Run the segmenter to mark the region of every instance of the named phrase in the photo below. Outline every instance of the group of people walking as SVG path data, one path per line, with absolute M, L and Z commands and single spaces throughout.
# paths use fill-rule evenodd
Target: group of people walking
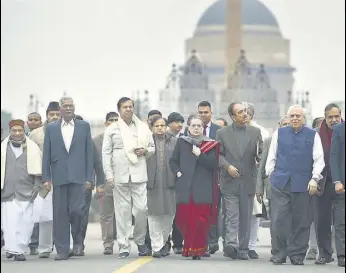
M 43 125 L 38 113 L 29 114 L 28 123 L 33 128 L 29 136 L 25 135 L 23 120 L 10 121 L 10 136 L 2 141 L 1 154 L 1 217 L 4 246 L 7 257 L 23 262 L 35 222 L 39 222 L 39 258 L 49 258 L 54 243 L 57 253 L 55 260 L 66 260 L 73 256 L 83 256 L 89 209 L 94 187 L 100 204 L 101 229 L 105 255 L 113 254 L 114 240 L 119 244 L 119 258 L 127 258 L 131 252 L 130 236 L 134 224 L 133 239 L 138 248 L 139 256 L 151 256 L 161 258 L 169 255 L 172 246 L 174 253 L 197 260 L 214 255 L 219 249 L 219 237 L 223 238 L 224 257 L 240 260 L 259 259 L 256 248 L 260 218 L 264 213 L 264 198 L 268 199 L 271 222 L 272 254 L 271 263 L 282 264 L 289 258 L 292 265 L 302 265 L 309 247 L 310 225 L 314 222 L 319 252 L 316 264 L 325 264 L 333 261 L 331 226 L 335 227 L 336 252 L 339 266 L 345 266 L 345 149 L 344 144 L 345 126 L 341 119 L 341 109 L 333 103 L 325 108 L 325 117 L 317 131 L 306 126 L 303 108 L 299 105 L 291 106 L 286 115 L 279 122 L 279 127 L 271 136 L 265 128 L 255 122 L 255 107 L 250 103 L 234 102 L 229 105 L 228 112 L 233 124 L 228 125 L 225 119 L 212 120 L 212 108 L 210 102 L 204 101 L 199 104 L 196 113 L 190 116 L 184 129 L 185 118 L 173 111 L 166 120 L 158 110 L 149 111 L 147 122 L 141 121 L 134 113 L 134 102 L 126 97 L 119 99 L 117 106 L 118 113 L 110 112 L 106 116 L 104 133 L 92 138 L 89 124 L 76 114 L 73 99 L 64 96 L 59 103 L 51 102 L 46 112 L 47 120 Z

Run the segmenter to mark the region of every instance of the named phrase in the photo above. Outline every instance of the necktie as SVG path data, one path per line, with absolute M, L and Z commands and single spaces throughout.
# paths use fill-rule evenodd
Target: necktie
M 203 128 L 203 135 L 206 136 L 207 134 L 207 130 L 208 126 L 203 126 L 204 130 Z

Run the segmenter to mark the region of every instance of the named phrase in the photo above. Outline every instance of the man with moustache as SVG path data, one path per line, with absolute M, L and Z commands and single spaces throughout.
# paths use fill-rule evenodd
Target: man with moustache
M 110 186 L 106 181 L 103 169 L 102 160 L 102 148 L 104 137 L 104 133 L 103 133 L 93 138 L 94 156 L 94 168 L 96 176 L 96 191 L 98 196 L 100 211 L 100 220 L 102 236 L 103 244 L 104 248 L 103 255 L 113 255 L 114 238 L 116 238 L 116 226 L 114 214 L 114 207 L 113 190 Z M 118 121 L 119 117 L 118 113 L 114 112 L 110 112 L 106 114 L 105 128 Z
M 332 210 L 333 203 L 338 204 L 337 199 L 339 197 L 335 191 L 335 186 L 332 180 L 330 161 L 330 151 L 333 132 L 334 127 L 341 122 L 341 108 L 336 104 L 332 103 L 325 106 L 325 116 L 321 124 L 316 130 L 319 134 L 321 138 L 324 154 L 325 167 L 322 174 L 324 178 L 319 182 L 319 195 L 314 196 L 315 214 L 315 228 L 316 232 L 319 257 L 314 263 L 318 265 L 322 265 L 333 262 L 332 253 L 333 255 L 332 244 L 332 234 L 331 229 L 333 214 L 333 208 Z M 343 240 L 340 236 L 340 234 L 336 234 L 336 241 Z
M 83 239 L 80 233 L 81 226 L 83 218 L 83 209 L 85 205 L 85 200 L 84 191 L 93 187 L 93 149 L 90 126 L 87 122 L 76 119 L 73 119 L 75 108 L 72 97 L 62 97 L 60 100 L 60 107 L 61 119 L 57 122 L 51 123 L 47 125 L 44 141 L 42 174 L 45 188 L 49 191 L 53 184 L 53 233 L 54 243 L 58 254 L 55 259 L 58 261 L 69 259 L 70 239 L 70 225 L 71 225 L 73 241 L 73 255 L 78 256 L 83 256 Z
M 34 225 L 33 212 L 33 203 L 42 186 L 41 174 L 42 170 L 42 157 L 40 149 L 33 141 L 26 137 L 24 127 L 24 121 L 20 120 L 13 120 L 9 122 L 10 136 L 4 139 L 1 144 L 1 223 L 4 233 L 6 258 L 10 259 L 14 258 L 15 261 L 26 261 L 24 254 L 28 246 Z
M 109 186 L 113 187 L 114 206 L 117 230 L 117 239 L 119 246 L 119 259 L 129 258 L 131 245 L 129 239 L 131 234 L 132 222 L 132 211 L 135 217 L 134 240 L 138 247 L 139 256 L 149 256 L 149 248 L 145 244 L 145 237 L 147 229 L 147 191 L 146 184 L 148 180 L 146 160 L 155 152 L 155 147 L 152 134 L 147 125 L 134 115 L 134 103 L 130 98 L 124 97 L 118 101 L 117 106 L 120 116 L 118 122 L 114 123 L 107 127 L 104 136 L 102 151 L 102 159 L 105 176 Z
M 321 139 L 317 132 L 305 126 L 305 117 L 303 108 L 299 105 L 294 105 L 289 108 L 287 114 L 290 119 L 290 126 L 280 128 L 273 134 L 266 164 L 266 174 L 270 177 L 272 198 L 274 211 L 273 220 L 273 230 L 276 238 L 275 242 L 279 251 L 272 260 L 273 264 L 278 265 L 286 263 L 287 256 L 290 258 L 292 265 L 304 265 L 304 261 L 308 248 L 309 235 L 313 212 L 312 211 L 311 196 L 318 193 L 318 183 L 323 178 L 321 174 L 325 166 Z
M 45 220 L 34 225 L 38 225 L 39 239 L 38 237 L 39 247 L 38 245 L 39 258 L 49 258 L 49 257 L 53 250 L 53 220 Z M 39 147 L 42 153 L 43 150 L 44 138 L 47 124 L 57 121 L 60 117 L 60 108 L 58 102 L 53 101 L 50 102 L 46 111 L 46 121 L 43 126 L 33 130 L 30 135 L 30 139 L 36 143 Z M 50 212 L 52 209 L 52 192 L 49 192 L 44 199 L 45 200 L 40 200 L 42 205 L 46 207 L 45 210 Z M 38 196 L 38 200 L 43 197 Z M 36 232 L 34 230 L 33 234 Z
M 333 132 L 330 156 L 330 162 L 332 178 L 335 187 L 335 191 L 337 195 L 334 200 L 335 212 L 334 221 L 336 242 L 336 246 L 338 261 L 338 266 L 345 267 L 345 123 L 343 122 L 334 126 L 334 132 Z
M 264 140 L 263 145 L 263 151 L 258 170 L 257 178 L 256 193 L 257 202 L 262 203 L 264 198 L 264 193 L 266 196 L 266 198 L 269 202 L 269 209 L 270 219 L 271 217 L 273 211 L 271 199 L 271 189 L 270 182 L 267 175 L 266 176 L 265 167 L 267 161 L 270 145 L 273 137 L 269 137 Z M 273 222 L 271 218 L 270 234 L 271 232 L 271 247 L 272 245 L 271 254 L 273 255 L 270 259 L 271 262 L 274 258 L 274 256 L 279 252 L 276 244 L 272 226 Z M 280 120 L 278 124 L 280 129 L 281 128 L 288 126 L 290 121 L 287 115 Z
M 225 217 L 225 237 L 224 256 L 234 259 L 245 260 L 249 260 L 248 251 L 250 236 L 251 219 L 256 188 L 256 178 L 257 174 L 256 161 L 258 161 L 261 155 L 263 142 L 260 130 L 255 127 L 247 125 L 247 117 L 245 105 L 240 102 L 232 102 L 228 109 L 229 114 L 233 121 L 233 124 L 225 127 L 217 131 L 216 140 L 220 142 L 220 161 L 221 175 L 220 173 L 222 200 L 224 201 Z

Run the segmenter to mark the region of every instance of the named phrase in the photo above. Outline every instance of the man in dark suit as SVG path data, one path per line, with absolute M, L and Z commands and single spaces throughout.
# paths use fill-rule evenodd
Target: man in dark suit
M 252 126 L 247 126 L 247 116 L 245 106 L 241 103 L 235 102 L 230 104 L 228 110 L 229 114 L 233 121 L 233 124 L 225 127 L 217 131 L 216 140 L 220 142 L 221 191 L 224 205 L 226 219 L 224 255 L 233 259 L 248 260 L 248 248 L 250 237 L 250 228 L 256 185 L 257 170 L 256 163 L 259 159 L 261 154 L 263 141 L 262 140 L 260 129 Z
M 337 197 L 335 192 L 330 170 L 330 150 L 333 131 L 334 127 L 341 122 L 341 108 L 336 104 L 332 103 L 325 106 L 325 115 L 319 127 L 315 129 L 320 135 L 324 153 L 325 168 L 322 173 L 323 178 L 319 182 L 319 194 L 313 197 L 314 211 L 314 221 L 316 233 L 319 257 L 315 262 L 315 264 L 321 265 L 335 261 L 332 257 L 333 252 L 332 247 L 332 234 L 331 230 L 333 210 L 332 205 L 335 198 Z
M 70 240 L 70 225 L 71 225 L 73 241 L 73 255 L 78 256 L 83 255 L 83 239 L 80 232 L 83 216 L 83 209 L 85 205 L 85 200 L 84 191 L 93 187 L 93 147 L 90 126 L 87 122 L 76 119 L 73 119 L 75 107 L 72 98 L 68 97 L 63 97 L 60 101 L 60 110 L 62 119 L 56 122 L 47 125 L 44 141 L 42 179 L 47 190 L 51 190 L 51 185 L 53 185 L 53 237 L 57 252 L 56 260 L 68 260 Z
M 338 265 L 345 268 L 345 124 L 344 122 L 335 126 L 332 138 L 331 150 L 330 157 L 330 164 L 331 170 L 332 180 L 335 186 L 335 190 L 337 194 L 334 204 L 335 210 L 334 215 L 335 219 L 334 221 L 335 229 L 336 245 L 338 261 Z
M 102 237 L 104 249 L 103 255 L 109 255 L 113 254 L 114 238 L 116 238 L 116 227 L 114 213 L 114 209 L 113 190 L 111 186 L 106 183 L 102 162 L 102 148 L 104 136 L 104 132 L 93 139 L 94 155 L 94 169 L 96 176 L 96 191 L 98 196 L 100 211 L 100 218 Z M 105 127 L 107 127 L 111 124 L 118 121 L 119 115 L 115 112 L 109 112 L 106 116 Z
M 216 133 L 221 127 L 212 122 L 212 110 L 210 102 L 206 101 L 203 101 L 198 104 L 198 114 L 200 117 L 203 123 L 203 135 L 204 135 L 214 140 L 216 139 Z M 211 230 L 209 236 L 209 252 L 204 256 L 209 256 L 209 253 L 214 254 L 219 250 L 219 246 L 218 241 L 221 234 L 219 234 L 220 227 L 217 226 L 219 225 L 212 225 Z M 218 208 L 221 209 L 221 195 L 219 192 Z M 218 223 L 220 222 L 219 220 Z

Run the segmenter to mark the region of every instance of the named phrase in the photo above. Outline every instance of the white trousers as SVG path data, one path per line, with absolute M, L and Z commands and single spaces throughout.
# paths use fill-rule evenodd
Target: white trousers
M 257 216 L 252 215 L 251 222 L 251 227 L 249 245 L 249 250 L 256 250 L 257 243 L 258 237 L 258 233 L 260 225 L 260 218 L 256 217 Z
M 158 252 L 163 248 L 167 241 L 169 236 L 172 231 L 172 227 L 173 221 L 174 216 L 169 215 L 155 216 L 150 216 L 149 214 L 148 218 L 149 228 L 149 232 L 151 241 L 152 249 L 154 252 Z
M 39 223 L 39 243 L 38 250 L 40 254 L 45 253 L 51 253 L 53 250 L 53 221 L 47 221 Z
M 28 245 L 30 241 L 31 236 L 34 225 L 34 216 L 33 207 L 32 203 L 28 202 L 23 202 L 16 200 L 6 202 L 1 202 L 1 225 L 3 230 L 5 243 L 4 250 L 9 253 L 14 254 L 24 254 L 28 249 Z
M 147 219 L 148 215 L 147 206 L 147 188 L 146 183 L 134 183 L 130 182 L 125 184 L 115 184 L 113 191 L 114 207 L 116 221 L 117 235 L 117 239 L 120 253 L 126 252 L 130 253 L 130 241 L 132 226 L 132 213 L 135 218 L 134 232 L 133 237 L 135 244 L 140 245 L 144 245 L 147 228 Z

